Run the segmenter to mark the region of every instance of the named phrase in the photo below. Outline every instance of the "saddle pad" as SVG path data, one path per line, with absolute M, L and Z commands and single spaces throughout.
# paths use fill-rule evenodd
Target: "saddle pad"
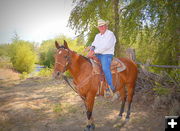
M 121 72 L 125 70 L 126 68 L 125 64 L 119 59 L 117 58 L 113 58 L 111 65 L 111 70 L 113 74 L 113 71 L 117 69 L 117 72 Z
M 125 64 L 117 58 L 113 58 L 111 65 L 111 70 L 112 74 L 115 73 L 124 71 L 126 68 Z M 102 74 L 99 72 L 102 72 L 101 65 L 94 61 L 95 60 L 90 59 L 91 62 L 93 67 L 93 72 L 96 74 Z

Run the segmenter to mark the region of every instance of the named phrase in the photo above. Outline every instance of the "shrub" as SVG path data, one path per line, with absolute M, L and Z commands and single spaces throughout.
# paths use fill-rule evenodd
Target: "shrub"
M 39 64 L 41 64 L 48 67 L 52 67 L 54 64 L 54 50 L 55 52 L 54 40 L 46 40 L 48 41 L 43 41 L 43 42 L 40 47 L 39 50 L 40 59 Z
M 47 77 L 52 76 L 53 69 L 47 68 L 45 68 L 41 70 L 38 74 L 38 76 Z
M 29 77 L 29 76 L 27 72 L 24 72 L 20 75 L 20 79 L 25 79 Z
M 24 41 L 16 41 L 16 42 L 12 44 L 11 52 L 10 57 L 11 55 L 11 61 L 13 65 L 14 68 L 18 71 L 22 73 L 23 72 L 25 72 L 29 73 L 33 70 L 35 62 L 36 62 L 37 56 L 35 52 L 33 50 L 31 43 Z
M 63 43 L 64 40 L 66 40 L 68 44 L 70 49 L 77 52 L 78 53 L 83 54 L 84 44 L 83 46 L 83 41 L 80 42 L 80 40 L 72 40 L 71 38 L 67 38 L 64 36 L 61 36 L 57 37 L 57 38 L 45 41 L 43 41 L 39 49 L 40 59 L 39 64 L 42 64 L 48 67 L 53 67 L 54 65 L 54 55 L 56 50 L 55 45 L 55 40 L 59 42 L 59 43 Z
M 12 63 L 10 62 L 10 58 L 7 56 L 0 56 L 0 68 L 12 68 Z

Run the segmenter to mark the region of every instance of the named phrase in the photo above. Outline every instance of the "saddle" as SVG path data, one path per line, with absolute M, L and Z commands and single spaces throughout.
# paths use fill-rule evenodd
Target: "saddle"
M 125 70 L 126 68 L 125 64 L 117 58 L 113 58 L 112 62 L 111 63 L 111 72 L 112 74 L 121 72 Z M 97 57 L 94 56 L 94 57 L 89 60 L 91 61 L 93 68 L 93 73 L 98 74 L 104 75 L 103 74 L 102 67 L 100 62 Z
M 108 85 L 105 79 L 104 73 L 103 73 L 101 64 L 97 57 L 95 56 L 93 56 L 90 60 L 92 64 L 93 68 L 93 74 L 98 75 L 100 75 L 100 86 L 99 84 L 97 95 L 102 95 L 103 97 L 105 89 L 108 88 Z M 112 62 L 111 63 L 111 72 L 113 76 L 114 74 L 117 80 L 118 74 L 118 73 L 124 71 L 126 68 L 125 64 L 117 58 L 113 58 Z

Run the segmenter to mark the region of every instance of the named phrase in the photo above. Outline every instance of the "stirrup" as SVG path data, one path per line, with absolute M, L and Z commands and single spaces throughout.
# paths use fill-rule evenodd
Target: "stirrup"
M 111 97 L 112 98 L 114 94 L 113 93 L 111 89 L 112 88 L 108 88 L 108 90 L 106 89 L 104 93 L 104 97 L 106 98 L 110 98 Z

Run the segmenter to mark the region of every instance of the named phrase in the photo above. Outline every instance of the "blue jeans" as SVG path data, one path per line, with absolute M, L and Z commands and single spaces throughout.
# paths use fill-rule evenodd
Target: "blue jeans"
M 113 56 L 112 54 L 96 54 L 96 57 L 100 60 L 102 67 L 102 69 L 105 75 L 106 80 L 108 84 L 112 90 L 113 91 L 115 91 L 115 87 L 113 86 L 112 75 L 110 67 L 111 67 L 111 63 Z

